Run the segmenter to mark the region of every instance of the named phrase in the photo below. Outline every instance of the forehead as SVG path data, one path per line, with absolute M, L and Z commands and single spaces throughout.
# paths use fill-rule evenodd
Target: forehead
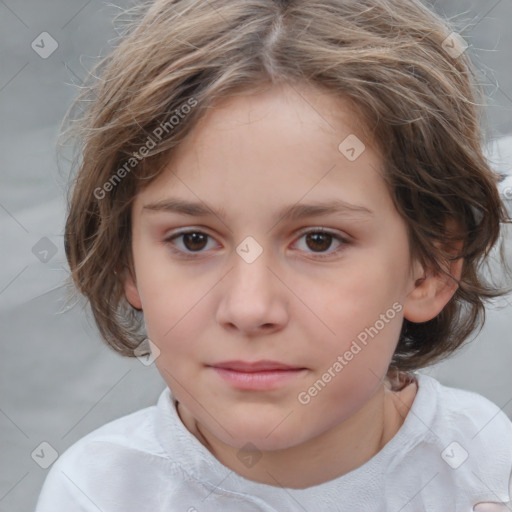
M 242 209 L 248 202 L 259 198 L 260 204 L 298 203 L 303 198 L 313 202 L 336 197 L 349 203 L 360 202 L 366 203 L 383 199 L 384 185 L 381 159 L 372 142 L 365 139 L 361 128 L 363 123 L 348 99 L 338 98 L 332 93 L 310 87 L 282 85 L 270 87 L 258 93 L 236 95 L 217 102 L 176 149 L 162 174 L 143 191 L 142 195 L 153 200 L 165 200 L 171 192 L 195 202 L 212 199 L 219 208 L 232 204 Z
M 257 91 L 241 91 L 228 97 L 217 99 L 208 107 L 208 111 L 194 129 L 188 142 L 178 148 L 177 155 L 182 151 L 188 152 L 190 144 L 206 140 L 212 131 L 231 131 L 230 136 L 234 135 L 233 131 L 244 126 L 252 126 L 256 132 L 259 124 L 266 123 L 267 130 L 272 123 L 279 134 L 277 142 L 286 143 L 286 138 L 304 136 L 307 127 L 321 132 L 324 136 L 331 135 L 337 140 L 345 133 L 356 134 L 375 150 L 375 142 L 362 135 L 367 126 L 366 120 L 355 103 L 349 98 L 322 87 L 318 87 L 300 82 L 299 84 L 279 84 L 262 87 Z M 281 127 L 286 127 L 286 131 L 279 131 Z

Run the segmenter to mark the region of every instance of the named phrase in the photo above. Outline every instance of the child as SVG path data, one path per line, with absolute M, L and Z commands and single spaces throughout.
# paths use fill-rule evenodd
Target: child
M 41 493 L 36 512 L 245 511 L 462 511 L 505 510 L 512 497 L 512 423 L 497 406 L 478 394 L 445 386 L 418 370 L 449 356 L 483 324 L 484 300 L 504 294 L 482 278 L 482 266 L 508 218 L 496 186 L 498 178 L 482 155 L 478 104 L 481 99 L 462 39 L 417 0 L 210 0 L 157 0 L 144 7 L 96 74 L 101 76 L 89 89 L 90 104 L 81 122 L 81 160 L 65 229 L 65 245 L 74 283 L 90 304 L 102 337 L 117 352 L 132 357 L 149 349 L 167 386 L 157 404 L 106 424 L 71 446 L 51 468 Z

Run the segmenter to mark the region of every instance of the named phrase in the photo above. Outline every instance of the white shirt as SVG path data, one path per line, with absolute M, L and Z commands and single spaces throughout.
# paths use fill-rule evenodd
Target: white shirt
M 336 479 L 304 489 L 281 488 L 255 482 L 238 475 L 219 462 L 185 427 L 177 413 L 174 398 L 167 387 L 161 394 L 157 404 L 113 421 L 88 434 L 65 451 L 49 470 L 35 512 L 254 512 L 318 511 L 369 512 L 471 512 L 476 504 L 482 502 L 509 502 L 512 498 L 509 486 L 512 470 L 512 423 L 497 406 L 479 394 L 441 385 L 435 378 L 415 372 L 418 390 L 412 406 L 399 431 L 375 456 L 358 468 Z

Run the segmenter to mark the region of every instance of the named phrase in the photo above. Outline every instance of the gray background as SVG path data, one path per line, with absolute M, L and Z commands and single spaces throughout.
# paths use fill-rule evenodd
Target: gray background
M 109 41 L 117 36 L 111 21 L 119 9 L 98 0 L 2 0 L 0 4 L 0 31 L 2 42 L 0 73 L 0 114 L 2 134 L 0 152 L 0 231 L 1 235 L 0 288 L 0 433 L 0 512 L 32 510 L 47 471 L 36 464 L 30 454 L 45 440 L 60 453 L 88 432 L 113 419 L 154 403 L 165 384 L 153 366 L 145 366 L 136 359 L 125 359 L 115 354 L 102 343 L 91 320 L 80 305 L 63 312 L 65 295 L 62 283 L 67 274 L 62 238 L 65 215 L 65 193 L 68 168 L 65 161 L 57 167 L 55 146 L 58 126 L 77 89 L 97 56 L 108 51 Z M 468 51 L 481 71 L 482 81 L 487 84 L 490 146 L 497 170 L 509 172 L 512 164 L 512 127 L 512 34 L 510 28 L 512 17 L 512 0 L 466 1 L 436 1 L 435 9 L 447 15 L 455 15 L 459 31 L 470 44 Z M 512 306 L 505 298 L 488 311 L 487 327 L 461 354 L 426 372 L 435 376 L 444 384 L 476 391 L 492 400 L 512 418 Z M 43 32 L 48 32 L 58 43 L 58 49 L 46 59 L 41 58 L 30 45 Z M 41 249 L 56 250 L 49 253 L 45 264 Z

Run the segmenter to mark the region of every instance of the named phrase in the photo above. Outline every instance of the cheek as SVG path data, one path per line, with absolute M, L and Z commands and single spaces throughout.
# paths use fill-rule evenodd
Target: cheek
M 333 323 L 333 330 L 342 332 L 353 337 L 361 330 L 371 325 L 397 301 L 401 299 L 400 288 L 397 284 L 397 279 L 392 270 L 383 266 L 375 265 L 373 261 L 361 261 L 358 265 L 340 273 L 323 289 L 318 291 L 317 302 L 321 304 L 321 310 L 325 311 L 326 321 Z
M 198 301 L 196 296 L 198 292 L 197 287 L 190 286 L 190 281 L 185 282 L 183 276 L 168 266 L 160 264 L 157 258 L 151 258 L 147 255 L 142 255 L 139 261 L 140 265 L 137 274 L 137 284 L 142 305 L 148 336 L 162 349 L 181 332 L 189 317 Z
M 190 277 L 177 265 L 172 263 L 168 251 L 156 241 L 151 239 L 148 235 L 137 240 L 134 246 L 134 255 L 137 279 L 137 284 L 146 318 L 158 318 L 157 313 L 169 324 L 184 308 L 192 303 L 193 297 L 188 297 L 194 294 L 195 287 L 191 285 Z
M 315 415 L 330 419 L 334 424 L 349 417 L 365 403 L 377 390 L 386 374 L 399 336 L 401 325 L 401 315 L 391 308 L 388 313 L 384 310 L 384 317 L 388 322 L 373 319 L 366 321 L 360 317 L 347 317 L 345 323 L 338 323 L 337 336 L 332 338 L 321 357 L 314 376 L 302 391 L 306 393 L 320 389 L 314 401 L 316 409 Z M 333 404 L 337 404 L 337 413 L 333 417 Z M 348 331 L 354 335 L 347 335 Z
M 211 278 L 207 279 L 195 280 L 187 274 L 175 272 L 159 273 L 157 267 L 153 266 L 146 274 L 141 282 L 144 297 L 143 302 L 144 314 L 148 336 L 159 348 L 161 352 L 158 362 L 170 372 L 179 374 L 189 362 L 198 358 L 202 353 L 201 341 L 205 337 L 203 332 L 211 327 L 214 318 L 213 297 L 214 285 L 218 281 Z
M 403 269 L 399 271 L 400 262 L 394 262 L 391 258 L 358 258 L 349 270 L 341 272 L 328 284 L 317 291 L 314 304 L 324 324 L 328 326 L 331 332 L 323 338 L 323 356 L 322 366 L 330 367 L 339 355 L 344 356 L 345 363 L 343 372 L 350 381 L 359 379 L 363 372 L 366 377 L 375 379 L 370 370 L 379 376 L 386 371 L 400 334 L 403 316 L 402 312 L 403 306 L 402 288 L 400 282 Z

